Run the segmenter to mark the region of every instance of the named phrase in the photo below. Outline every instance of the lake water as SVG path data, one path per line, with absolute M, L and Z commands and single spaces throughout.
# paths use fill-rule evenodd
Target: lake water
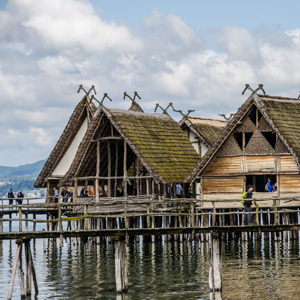
M 104 243 L 97 245 L 92 243 L 84 244 L 77 243 L 76 240 L 66 239 L 63 248 L 59 247 L 59 241 L 43 240 L 30 241 L 40 292 L 37 299 L 124 299 L 128 300 L 149 299 L 210 299 L 208 280 L 208 272 L 209 242 L 192 241 L 176 242 L 132 243 L 128 248 L 129 270 L 129 292 L 125 297 L 117 296 L 115 291 L 114 260 L 114 244 Z M 223 242 L 223 286 L 222 299 L 300 299 L 300 254 L 299 241 L 256 241 L 251 239 L 247 242 L 237 241 Z M 2 241 L 0 247 L 0 299 L 7 299 L 9 285 L 16 249 L 15 241 Z M 20 299 L 18 276 L 16 276 L 13 294 L 13 299 Z

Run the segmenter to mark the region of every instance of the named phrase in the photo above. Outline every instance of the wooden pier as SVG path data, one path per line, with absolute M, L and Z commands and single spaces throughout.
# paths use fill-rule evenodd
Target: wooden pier
M 115 242 L 115 268 L 117 293 L 126 293 L 128 288 L 126 244 L 133 242 L 139 242 L 141 238 L 146 241 L 153 242 L 164 237 L 164 241 L 175 240 L 181 241 L 198 239 L 202 241 L 209 240 L 211 258 L 210 262 L 209 281 L 210 291 L 219 294 L 222 290 L 222 273 L 221 248 L 222 240 L 226 238 L 233 239 L 241 237 L 243 241 L 247 241 L 249 232 L 257 239 L 261 238 L 261 232 L 271 232 L 273 240 L 284 239 L 299 239 L 300 224 L 300 198 L 292 197 L 253 199 L 255 206 L 252 212 L 253 224 L 249 225 L 243 225 L 243 208 L 237 203 L 236 207 L 224 207 L 224 203 L 241 202 L 233 199 L 223 200 L 173 199 L 156 199 L 146 196 L 115 198 L 103 198 L 98 202 L 94 197 L 78 199 L 76 203 L 31 203 L 39 199 L 25 199 L 23 205 L 5 205 L 4 200 L 0 210 L 0 240 L 16 240 L 18 246 L 11 281 L 8 299 L 11 299 L 13 283 L 17 269 L 19 274 L 20 288 L 22 296 L 31 294 L 31 280 L 33 280 L 36 294 L 38 293 L 38 289 L 35 271 L 30 251 L 30 240 L 38 238 L 49 239 L 60 238 L 60 246 L 63 246 L 64 238 L 79 238 L 83 242 L 102 243 L 106 238 L 108 242 Z M 26 271 L 26 289 L 24 281 L 21 254 L 23 244 L 25 245 Z M 42 230 L 37 230 L 37 223 L 46 225 Z M 288 206 L 291 201 L 299 204 L 299 206 Z M 218 208 L 218 202 L 223 202 L 223 208 Z M 3 226 L 3 222 L 8 222 L 10 226 Z M 269 238 L 268 234 L 263 238 Z

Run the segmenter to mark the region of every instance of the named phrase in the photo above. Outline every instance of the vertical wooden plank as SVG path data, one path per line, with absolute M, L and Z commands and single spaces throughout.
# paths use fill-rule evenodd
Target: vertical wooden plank
M 88 221 L 87 214 L 88 216 L 87 210 L 87 206 L 85 203 L 84 208 L 84 217 L 85 215 L 84 222 L 84 230 L 88 230 Z

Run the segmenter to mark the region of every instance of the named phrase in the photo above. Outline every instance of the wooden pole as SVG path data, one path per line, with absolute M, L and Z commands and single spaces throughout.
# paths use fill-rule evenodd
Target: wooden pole
M 116 143 L 116 153 L 115 168 L 115 174 L 114 189 L 114 197 L 116 197 L 117 193 L 117 183 L 118 167 L 118 143 Z
M 59 230 L 61 234 L 60 235 L 60 245 L 62 248 L 63 244 L 63 236 L 62 231 L 63 233 L 63 228 L 61 214 L 61 205 L 58 205 L 58 212 L 59 226 Z
M 97 150 L 96 157 L 97 155 L 96 164 L 96 177 L 99 177 L 100 173 L 100 153 L 100 142 L 98 139 L 97 144 Z M 96 201 L 98 204 L 100 200 L 99 195 L 99 180 L 100 179 L 96 178 L 95 183 L 95 189 Z M 97 225 L 96 224 L 98 230 L 99 230 L 101 225 L 100 222 L 100 218 L 98 218 L 96 219 Z M 101 240 L 99 236 L 97 236 L 96 241 L 97 244 L 100 244 Z M 99 207 L 97 207 L 97 211 L 99 211 Z
M 116 286 L 116 290 L 118 294 L 126 293 L 128 290 L 128 262 L 126 250 L 125 239 L 123 238 L 121 239 L 116 241 L 115 244 L 115 272 Z
M 126 197 L 128 196 L 127 191 L 127 144 L 125 140 L 124 141 L 124 151 L 123 168 L 123 172 L 124 180 L 123 178 L 124 190 L 124 196 Z
M 73 203 L 76 203 L 77 201 L 78 186 L 78 181 L 79 180 L 75 179 L 74 184 L 74 188 L 73 199 Z
M 22 267 L 22 243 L 20 244 L 21 248 L 19 254 L 19 279 L 21 295 L 21 298 L 25 298 L 26 297 L 24 281 L 24 273 Z
M 21 207 L 18 207 L 19 219 L 19 231 L 22 232 L 22 212 Z
M 275 225 L 279 225 L 279 219 L 277 205 L 277 200 L 275 199 L 273 200 L 274 212 L 275 212 L 274 217 Z
M 117 240 L 115 244 L 115 272 L 116 288 L 116 292 L 119 294 L 121 294 L 123 289 L 122 284 L 121 264 L 121 245 L 120 240 Z
M 30 257 L 30 243 L 29 241 L 25 241 L 25 248 L 26 266 L 26 295 L 31 295 L 31 281 L 32 269 L 32 265 Z
M 111 178 L 110 180 L 111 174 L 111 149 L 110 142 L 107 142 L 107 146 L 108 160 L 108 178 L 109 176 L 108 183 L 108 197 L 111 197 L 112 196 L 111 187 Z
M 13 288 L 14 281 L 17 268 L 19 260 L 20 254 L 20 252 L 22 248 L 22 242 L 18 244 L 15 258 L 12 274 L 11 279 L 9 291 L 8 296 L 8 300 L 11 300 Z
M 221 292 L 222 290 L 222 265 L 221 244 L 221 234 L 218 232 L 214 232 L 214 231 L 210 233 L 211 237 L 211 250 L 210 257 L 209 278 L 209 282 L 210 292 Z
M 139 179 L 140 163 L 139 159 L 137 157 L 136 170 L 136 175 L 137 179 L 136 180 L 136 184 L 137 196 L 141 195 L 140 194 L 140 190 Z
M 35 268 L 33 262 L 32 255 L 30 247 L 30 243 L 28 241 L 28 247 L 29 255 L 31 266 L 32 277 L 35 289 L 35 295 L 37 296 L 39 292 L 38 287 L 36 275 Z

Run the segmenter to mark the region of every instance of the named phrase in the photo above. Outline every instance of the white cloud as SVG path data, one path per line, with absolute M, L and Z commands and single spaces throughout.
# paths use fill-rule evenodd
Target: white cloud
M 235 26 L 209 29 L 200 33 L 179 16 L 172 14 L 163 14 L 155 9 L 143 22 L 138 33 L 124 23 L 108 22 L 98 15 L 88 0 L 10 0 L 6 11 L 0 11 L 0 120 L 1 128 L 0 137 L 9 147 L 0 146 L 0 164 L 18 164 L 46 158 L 49 154 L 63 130 L 74 108 L 83 95 L 76 93 L 79 83 L 88 86 L 94 84 L 98 93 L 97 98 L 101 99 L 105 91 L 112 98 L 114 102 L 105 101 L 106 105 L 127 109 L 130 105 L 130 101 L 123 101 L 123 92 L 126 91 L 130 94 L 137 90 L 142 98 L 139 102 L 146 111 L 153 112 L 156 101 L 165 106 L 172 101 L 175 107 L 184 111 L 196 108 L 195 116 L 218 117 L 218 113 L 232 112 L 239 107 L 247 96 L 240 96 L 246 82 L 255 88 L 258 83 L 263 83 L 267 93 L 298 97 L 300 75 L 298 68 L 300 61 L 300 29 L 271 31 L 261 27 L 254 32 Z

